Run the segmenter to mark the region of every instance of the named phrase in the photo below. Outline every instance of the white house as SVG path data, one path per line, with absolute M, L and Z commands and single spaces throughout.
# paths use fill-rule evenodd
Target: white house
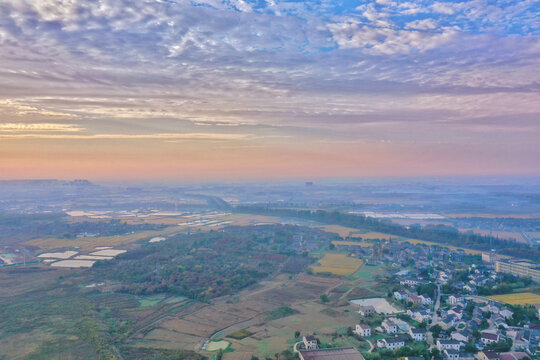
M 426 336 L 426 331 L 425 329 L 415 328 L 410 328 L 409 331 L 410 336 L 416 341 L 426 341 L 427 337 Z
M 497 334 L 486 332 L 482 332 L 481 335 L 481 340 L 484 344 L 488 344 L 495 343 L 499 341 L 499 335 Z
M 461 302 L 465 300 L 464 299 L 462 295 L 450 295 L 447 300 L 447 303 L 452 305 L 456 305 Z
M 405 346 L 405 338 L 401 336 L 397 336 L 393 338 L 391 338 L 381 339 L 377 341 L 377 347 L 382 348 L 393 350 L 398 349 L 404 346 Z
M 420 322 L 424 322 L 429 320 L 430 318 L 431 320 L 431 315 L 429 311 L 425 310 L 421 310 L 415 311 L 408 310 L 407 313 L 413 319 Z
M 397 291 L 393 293 L 395 299 L 399 300 L 403 300 L 407 298 L 408 296 L 408 294 L 404 291 Z
M 381 327 L 383 328 L 386 333 L 388 333 L 392 334 L 397 333 L 397 326 L 392 320 L 388 319 L 387 319 L 382 322 Z
M 459 352 L 458 350 L 450 349 L 445 349 L 443 352 L 443 357 L 444 359 L 453 360 L 458 360 L 459 358 Z
M 318 349 L 318 339 L 315 337 L 310 335 L 308 336 L 303 336 L 303 338 L 302 340 L 306 350 L 314 350 Z
M 451 349 L 459 351 L 460 347 L 460 342 L 455 340 L 444 340 L 438 339 L 437 342 L 437 349 L 440 351 L 442 351 L 446 349 Z
M 357 324 L 354 332 L 358 335 L 363 337 L 367 337 L 371 336 L 371 327 L 365 324 Z

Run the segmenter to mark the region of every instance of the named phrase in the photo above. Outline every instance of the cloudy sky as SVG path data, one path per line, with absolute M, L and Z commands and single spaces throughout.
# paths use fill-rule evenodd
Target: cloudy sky
M 297 1 L 259 0 L 0 0 L 0 178 L 178 179 L 234 179 L 436 175 L 540 175 L 540 1 L 445 1 L 341 0 Z

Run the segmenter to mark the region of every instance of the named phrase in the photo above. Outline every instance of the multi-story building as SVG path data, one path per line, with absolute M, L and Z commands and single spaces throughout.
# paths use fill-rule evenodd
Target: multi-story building
M 355 329 L 355 333 L 363 337 L 367 337 L 371 336 L 371 328 L 369 325 L 363 324 L 357 324 Z
M 540 282 L 540 266 L 530 262 L 522 260 L 501 260 L 495 262 L 495 271 L 498 272 L 507 273 L 515 276 L 532 278 L 531 279 L 536 282 Z

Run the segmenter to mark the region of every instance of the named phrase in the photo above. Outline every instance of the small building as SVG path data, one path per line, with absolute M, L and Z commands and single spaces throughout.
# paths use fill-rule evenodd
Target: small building
M 398 349 L 404 346 L 405 346 L 405 340 L 406 340 L 404 336 L 396 336 L 394 337 L 377 340 L 377 347 L 383 349 L 388 349 L 393 350 Z
M 426 341 L 427 338 L 425 329 L 417 328 L 410 328 L 409 331 L 410 336 L 416 341 Z
M 395 299 L 400 300 L 405 300 L 408 296 L 407 292 L 403 291 L 395 291 L 394 294 L 393 293 Z
M 397 326 L 392 320 L 388 319 L 387 319 L 382 322 L 381 326 L 386 333 L 393 334 L 397 333 Z
M 363 337 L 367 337 L 371 336 L 372 331 L 370 326 L 366 324 L 357 324 L 354 332 L 358 335 Z
M 481 339 L 482 343 L 487 344 L 495 343 L 499 341 L 499 335 L 494 333 L 486 332 L 481 332 Z
M 444 359 L 453 360 L 458 360 L 460 355 L 459 350 L 449 349 L 445 349 L 443 352 L 443 357 Z
M 459 303 L 464 301 L 464 297 L 463 296 L 458 294 L 453 294 L 455 295 L 450 295 L 447 300 L 447 303 L 452 305 L 456 305 Z
M 451 334 L 451 338 L 457 341 L 459 341 L 463 343 L 467 343 L 469 340 L 471 336 L 471 332 L 468 330 L 463 330 L 458 332 L 454 332 Z
M 313 350 L 318 349 L 319 340 L 314 336 L 310 335 L 306 336 L 303 336 L 302 342 L 306 350 Z
M 500 355 L 497 353 L 493 351 L 482 351 L 478 353 L 477 356 L 479 360 L 501 360 Z
M 351 347 L 346 347 L 342 348 L 334 348 L 314 350 L 299 350 L 299 356 L 301 360 L 364 360 L 364 358 L 355 348 Z
M 424 301 L 423 297 L 421 296 L 411 296 L 407 298 L 407 302 L 420 305 L 423 305 Z
M 366 305 L 368 306 L 360 306 L 358 313 L 362 316 L 366 316 L 365 317 L 374 315 L 376 312 L 374 306 L 370 305 Z
M 460 342 L 451 339 L 449 340 L 438 339 L 437 342 L 437 348 L 440 352 L 441 351 L 448 349 L 451 349 L 459 351 L 460 347 Z

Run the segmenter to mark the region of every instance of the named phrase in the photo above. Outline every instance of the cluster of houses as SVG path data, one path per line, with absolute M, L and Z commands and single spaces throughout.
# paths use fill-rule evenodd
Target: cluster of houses
M 351 255 L 364 258 L 367 264 L 386 263 L 399 270 L 395 274 L 391 298 L 406 310 L 400 314 L 378 314 L 383 316 L 382 322 L 373 322 L 368 318 L 377 315 L 376 307 L 367 305 L 359 306 L 358 312 L 362 319 L 355 327 L 354 333 L 370 341 L 373 351 L 382 350 L 395 350 L 420 342 L 425 342 L 430 349 L 436 348 L 444 360 L 519 360 L 537 358 L 537 352 L 540 348 L 540 325 L 532 323 L 512 327 L 514 311 L 508 306 L 478 295 L 478 290 L 482 287 L 490 287 L 499 283 L 501 276 L 490 263 L 464 265 L 465 252 L 441 247 L 429 248 L 392 240 L 382 246 L 367 247 L 355 246 L 348 242 L 346 246 Z M 306 337 L 303 348 L 314 350 L 318 343 Z M 497 352 L 492 349 L 509 347 L 508 351 Z M 406 360 L 423 360 L 423 358 L 405 357 Z M 445 289 L 453 289 L 456 293 L 444 293 Z M 442 298 L 439 304 L 437 297 Z M 442 289 L 442 294 L 437 293 Z
M 492 360 L 493 351 L 489 350 L 496 344 L 511 343 L 510 351 L 506 353 L 495 353 L 503 359 L 518 359 L 526 356 L 533 358 L 540 345 L 537 324 L 527 324 L 523 326 L 511 326 L 509 321 L 513 316 L 513 309 L 503 304 L 477 295 L 479 287 L 496 284 L 501 277 L 492 266 L 479 264 L 464 265 L 461 261 L 464 253 L 448 250 L 433 251 L 428 255 L 425 250 L 413 245 L 400 243 L 391 245 L 396 249 L 385 251 L 386 257 L 392 257 L 392 264 L 397 267 L 407 265 L 407 269 L 395 272 L 395 282 L 396 290 L 392 292 L 393 299 L 407 309 L 405 313 L 412 321 L 404 321 L 397 317 L 386 318 L 379 327 L 373 329 L 366 324 L 358 324 L 354 332 L 363 337 L 371 337 L 376 331 L 386 335 L 376 341 L 377 348 L 395 350 L 417 341 L 427 341 L 431 334 L 429 330 L 435 325 L 439 325 L 441 331 L 437 338 L 433 339 L 433 347 L 437 348 L 444 359 L 455 360 L 465 360 L 469 359 Z M 461 289 L 460 293 L 442 294 L 442 303 L 440 309 L 435 310 L 436 294 L 418 293 L 419 289 L 425 290 L 428 283 L 433 283 L 443 288 L 446 283 L 454 289 Z M 375 313 L 372 307 L 361 307 L 359 313 L 363 316 L 369 316 Z M 415 261 L 413 265 L 404 263 L 413 254 Z M 422 278 L 428 268 L 432 275 L 430 279 Z M 410 325 L 417 322 L 426 324 L 419 327 Z

